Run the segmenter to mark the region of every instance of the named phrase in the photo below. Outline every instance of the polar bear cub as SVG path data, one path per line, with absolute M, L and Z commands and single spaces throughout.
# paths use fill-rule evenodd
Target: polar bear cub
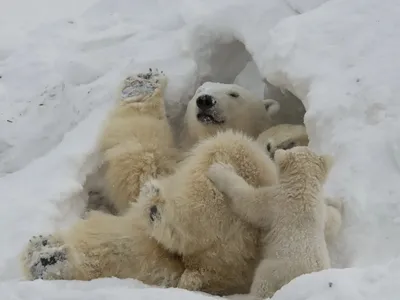
M 282 149 L 286 150 L 298 146 L 308 146 L 309 142 L 308 134 L 304 125 L 290 124 L 280 124 L 267 129 L 258 136 L 257 141 L 268 151 L 273 159 L 276 149 Z
M 191 148 L 196 142 L 214 135 L 219 131 L 223 131 L 230 129 L 243 132 L 251 137 L 256 138 L 263 131 L 272 126 L 272 119 L 280 109 L 280 105 L 276 100 L 270 99 L 261 99 L 245 88 L 235 84 L 227 84 L 212 82 L 205 82 L 196 90 L 195 94 L 189 102 L 186 111 L 184 118 L 184 126 L 181 135 L 181 147 L 186 150 Z
M 207 178 L 206 173 L 211 164 L 215 162 L 228 163 L 234 165 L 238 173 L 250 184 L 257 187 L 273 185 L 277 183 L 277 177 L 276 166 L 262 148 L 254 140 L 242 133 L 228 130 L 200 142 L 194 147 L 189 155 L 178 167 L 174 174 L 167 177 L 154 179 L 145 184 L 139 196 L 138 201 L 132 205 L 137 211 L 141 211 L 149 226 L 149 234 L 168 250 L 180 254 L 185 266 L 185 270 L 177 287 L 192 290 L 196 290 L 219 295 L 228 295 L 234 293 L 247 293 L 250 287 L 255 268 L 258 262 L 260 235 L 260 230 L 238 217 L 230 208 L 227 200 Z
M 167 77 L 160 71 L 151 69 L 146 73 L 140 73 L 127 77 L 123 82 L 118 92 L 116 105 L 112 110 L 106 120 L 98 143 L 104 162 L 102 169 L 104 178 L 103 182 L 107 198 L 111 203 L 117 214 L 121 214 L 127 210 L 131 202 L 135 200 L 139 193 L 141 187 L 150 177 L 167 175 L 174 171 L 179 154 L 175 146 L 172 130 L 166 117 L 163 95 L 167 84 Z
M 318 156 L 307 147 L 300 146 L 287 150 L 278 149 L 275 153 L 275 160 L 279 170 L 279 184 L 274 186 L 257 188 L 250 185 L 234 171 L 234 167 L 215 163 L 208 171 L 208 175 L 218 189 L 226 195 L 230 202 L 232 210 L 255 226 L 265 229 L 263 258 L 256 271 L 251 288 L 250 295 L 242 295 L 243 298 L 260 298 L 270 297 L 284 285 L 300 275 L 330 268 L 330 260 L 324 234 L 326 215 L 326 206 L 322 194 L 322 187 L 331 167 L 332 161 L 330 156 Z
M 299 146 L 308 146 L 309 142 L 309 138 L 306 129 L 305 125 L 284 124 L 280 124 L 267 129 L 258 136 L 257 141 L 266 151 L 270 155 L 271 159 L 274 159 L 275 151 L 279 149 L 287 150 Z M 333 242 L 341 229 L 342 221 L 342 204 L 343 200 L 341 198 L 325 197 L 325 201 L 327 205 L 327 225 L 325 229 L 325 234 L 327 242 L 329 243 Z

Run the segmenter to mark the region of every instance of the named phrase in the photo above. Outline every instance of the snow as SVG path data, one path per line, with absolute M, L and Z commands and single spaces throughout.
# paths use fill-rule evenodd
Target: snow
M 0 129 L 0 191 L 4 198 L 0 205 L 0 294 L 2 299 L 141 299 L 205 299 L 211 296 L 175 289 L 164 289 L 146 286 L 135 280 L 100 279 L 89 282 L 68 281 L 22 281 L 18 263 L 18 254 L 30 236 L 67 226 L 79 218 L 87 198 L 83 186 L 86 177 L 96 166 L 97 161 L 95 144 L 100 125 L 112 103 L 116 86 L 125 75 L 143 68 L 156 67 L 163 69 L 170 79 L 167 92 L 168 112 L 173 120 L 179 120 L 182 109 L 198 85 L 205 80 L 240 83 L 262 96 L 265 77 L 274 85 L 289 90 L 302 100 L 307 110 L 305 120 L 312 146 L 315 150 L 334 154 L 335 164 L 326 186 L 327 194 L 344 197 L 345 209 L 343 229 L 338 240 L 330 248 L 335 269 L 299 276 L 275 294 L 273 300 L 362 299 L 398 299 L 400 289 L 396 279 L 400 277 L 400 186 L 400 141 L 399 134 L 400 102 L 396 101 L 400 90 L 398 82 L 400 62 L 397 58 L 400 41 L 400 3 L 395 0 L 295 0 L 175 0 L 167 1 L 145 0 L 95 0 L 73 1 L 60 0 L 16 1 L 0 0 Z

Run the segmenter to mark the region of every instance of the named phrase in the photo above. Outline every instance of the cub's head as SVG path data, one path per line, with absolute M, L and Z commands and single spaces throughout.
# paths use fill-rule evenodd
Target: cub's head
M 266 151 L 272 159 L 274 159 L 275 151 L 279 149 L 287 150 L 299 146 L 307 146 L 309 143 L 309 139 L 304 125 L 282 124 L 271 127 L 263 132 L 258 136 L 257 141 Z
M 329 155 L 318 155 L 309 148 L 305 146 L 297 146 L 299 147 L 294 147 L 288 150 L 279 149 L 275 151 L 275 161 L 280 173 L 280 177 L 293 178 L 293 177 L 300 178 L 312 178 L 317 179 L 320 183 L 324 183 L 333 163 L 333 158 Z
M 217 131 L 229 129 L 234 129 L 243 131 L 248 134 L 255 137 L 265 129 L 271 127 L 272 117 L 279 111 L 280 106 L 277 101 L 270 99 L 259 99 L 248 90 L 240 86 L 233 84 L 226 84 L 210 82 L 206 82 L 198 88 L 193 98 L 189 101 L 185 117 L 185 121 L 190 135 L 198 139 L 214 135 Z

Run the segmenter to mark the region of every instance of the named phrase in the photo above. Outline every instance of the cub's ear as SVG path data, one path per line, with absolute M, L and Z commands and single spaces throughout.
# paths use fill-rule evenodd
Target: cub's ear
M 280 109 L 280 105 L 276 100 L 270 99 L 264 99 L 263 101 L 262 99 L 265 108 L 269 116 L 271 117 L 278 113 Z
M 334 162 L 333 156 L 326 154 L 327 155 L 322 155 L 320 156 L 322 161 L 323 161 L 324 166 L 328 173 L 330 171 Z

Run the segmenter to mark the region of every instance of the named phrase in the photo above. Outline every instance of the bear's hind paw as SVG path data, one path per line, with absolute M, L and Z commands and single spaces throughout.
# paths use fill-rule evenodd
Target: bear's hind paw
M 166 87 L 167 81 L 165 74 L 157 69 L 153 70 L 150 67 L 149 72 L 145 73 L 138 73 L 128 77 L 124 80 L 121 91 L 121 100 L 125 102 L 138 102 L 145 101 L 147 97 L 151 96 L 157 90 L 162 90 Z
M 31 238 L 23 256 L 22 261 L 26 270 L 28 277 L 33 280 L 38 279 L 50 280 L 59 279 L 68 279 L 69 275 L 68 269 L 67 254 L 66 246 L 61 244 L 61 242 L 51 235 L 46 236 L 35 236 Z

